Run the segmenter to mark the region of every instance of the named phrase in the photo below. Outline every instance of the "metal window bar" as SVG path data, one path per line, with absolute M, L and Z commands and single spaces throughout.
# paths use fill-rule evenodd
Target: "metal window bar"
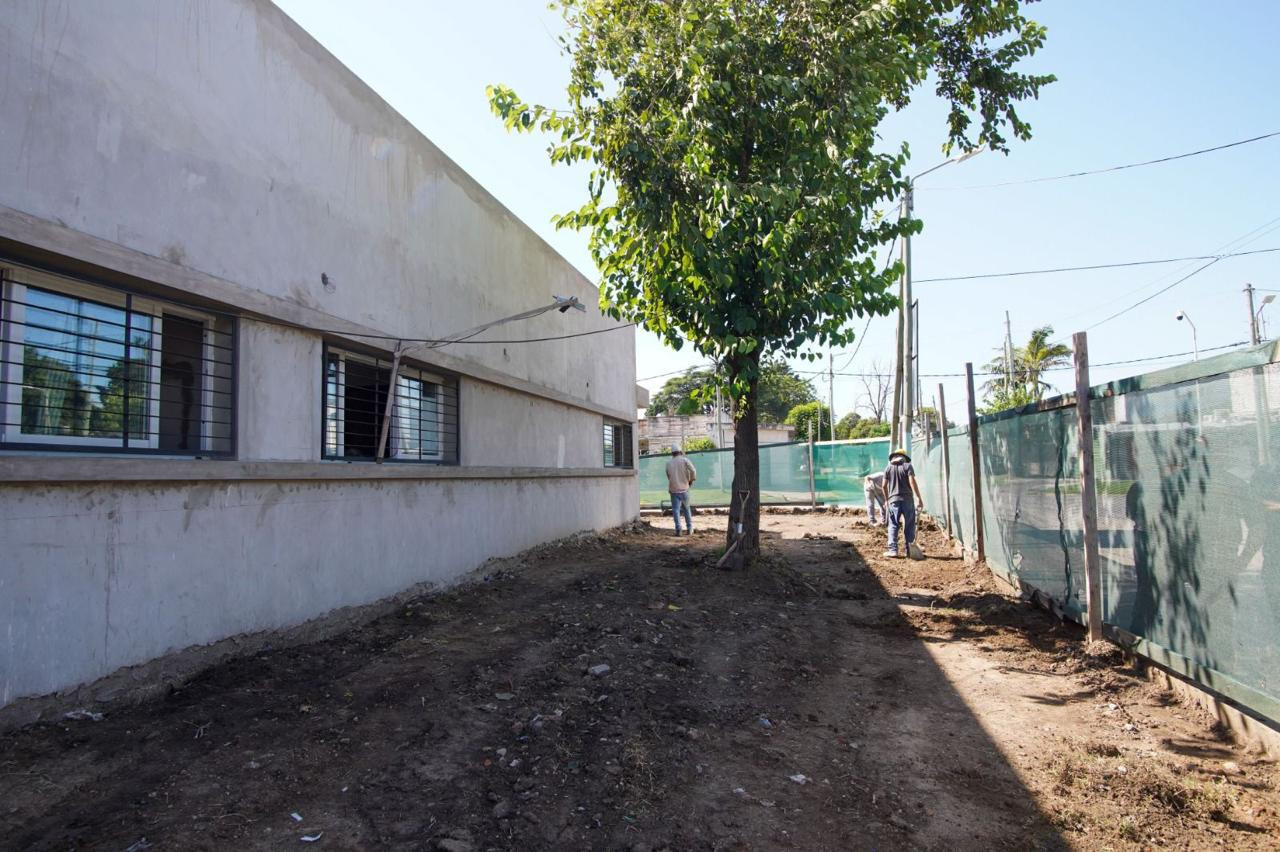
M 235 322 L 232 316 L 0 260 L 0 449 L 146 453 L 208 457 L 234 455 L 235 391 Z
M 353 350 L 325 346 L 322 415 L 323 459 L 371 462 L 375 459 L 386 406 L 392 359 Z M 456 378 L 402 362 L 396 380 L 386 460 L 409 463 L 458 464 L 458 384 Z
M 606 423 L 603 427 L 603 464 L 607 467 L 634 468 L 634 453 L 632 443 L 632 426 L 628 424 Z

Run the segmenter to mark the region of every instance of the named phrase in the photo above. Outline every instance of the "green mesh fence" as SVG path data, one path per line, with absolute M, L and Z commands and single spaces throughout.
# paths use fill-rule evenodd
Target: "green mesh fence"
M 982 468 L 983 526 L 986 560 L 992 570 L 1011 580 L 1015 578 L 1051 597 L 1070 614 L 1078 617 L 1084 608 L 1083 534 L 1075 407 L 1069 407 L 985 420 L 979 424 L 979 451 Z
M 1268 344 L 1094 388 L 1090 390 L 1103 619 L 1123 643 L 1264 717 L 1280 724 L 1280 366 L 1275 345 Z M 1076 410 L 1070 397 L 1025 410 L 980 419 L 979 430 L 985 553 L 992 571 L 1042 592 L 1075 618 L 1084 618 L 1085 588 Z M 967 431 L 954 429 L 949 436 L 952 533 L 970 549 L 975 545 L 971 466 Z M 916 459 L 929 512 L 944 519 L 942 490 L 930 482 L 942 472 L 939 440 Z
M 939 513 L 944 504 L 943 461 L 941 449 L 942 436 L 930 436 L 925 445 L 917 445 L 913 447 L 913 464 L 927 511 L 934 515 L 945 527 L 945 516 Z
M 963 428 L 949 430 L 945 439 L 948 443 L 951 507 L 950 534 L 970 549 L 976 547 L 976 529 L 973 502 L 971 457 L 968 430 Z M 926 511 L 946 529 L 948 521 L 945 496 L 942 438 L 936 435 L 923 452 L 917 450 L 913 461 L 924 498 Z
M 1144 640 L 1143 652 L 1280 721 L 1280 365 L 1270 363 L 1169 385 L 1143 388 L 1091 402 L 1095 421 L 1095 455 L 1104 620 Z
M 888 464 L 889 439 L 866 440 L 818 443 L 814 445 L 813 478 L 815 497 L 819 502 L 852 505 L 864 505 L 863 477 L 873 471 L 883 470 Z M 762 504 L 807 503 L 811 500 L 809 469 L 809 446 L 807 442 L 761 446 L 760 451 L 760 500 Z M 698 478 L 691 493 L 692 503 L 699 506 L 726 506 L 730 504 L 733 473 L 733 450 L 689 452 L 688 457 L 698 471 Z M 656 508 L 669 499 L 665 471 L 670 455 L 641 457 L 639 465 L 640 504 L 645 508 Z

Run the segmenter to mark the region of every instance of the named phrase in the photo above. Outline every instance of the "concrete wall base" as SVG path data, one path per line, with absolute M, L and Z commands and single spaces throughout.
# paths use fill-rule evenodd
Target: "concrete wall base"
M 500 572 L 521 568 L 531 553 L 597 537 L 598 533 L 587 531 L 548 542 L 512 557 L 491 559 L 472 571 L 449 582 L 423 582 L 401 592 L 366 605 L 343 607 L 293 627 L 236 635 L 207 645 L 193 646 L 138 665 L 124 667 L 92 682 L 47 695 L 22 698 L 0 708 L 0 733 L 36 723 L 57 720 L 67 713 L 81 709 L 104 714 L 123 707 L 137 705 L 166 695 L 205 671 L 230 660 L 268 651 L 319 642 L 364 625 L 392 612 L 414 599 L 486 581 Z
M 1135 656 L 1135 662 L 1143 671 L 1148 680 L 1173 693 L 1185 704 L 1200 709 L 1215 723 L 1219 724 L 1237 743 L 1253 751 L 1280 759 L 1280 731 L 1266 723 L 1150 660 Z
M 1126 650 L 1126 657 L 1149 681 L 1176 695 L 1181 702 L 1201 710 L 1206 716 L 1206 725 L 1219 724 L 1239 745 L 1274 758 L 1280 758 L 1280 729 L 1166 668 L 1154 661 Z M 1079 623 L 1052 599 L 1035 589 L 1020 582 L 1013 584 L 993 571 L 990 575 L 1001 592 L 1031 603 L 1048 611 L 1061 620 Z M 1115 641 L 1114 629 L 1107 625 L 1107 638 L 1123 649 L 1124 643 Z M 967 561 L 976 556 L 953 540 L 953 544 L 965 555 Z

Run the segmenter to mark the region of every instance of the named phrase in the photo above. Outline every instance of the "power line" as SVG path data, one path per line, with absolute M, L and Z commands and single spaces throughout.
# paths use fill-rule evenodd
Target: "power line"
M 1176 280 L 1168 285 L 1121 310 L 1114 313 L 1102 320 L 1087 327 L 1086 330 L 1091 330 L 1116 318 L 1150 301 L 1219 262 L 1220 258 L 1215 258 Z
M 1122 262 L 1018 271 L 916 279 L 916 283 L 948 282 L 1048 274 L 1153 265 L 1204 260 L 1221 260 L 1229 258 L 1275 252 L 1280 251 L 1280 247 L 1249 251 L 1136 261 Z
M 688 373 L 695 370 L 712 368 L 715 364 L 709 362 L 699 365 L 695 365 L 664 373 L 642 378 L 638 378 L 636 382 L 643 382 L 666 377 Z
M 1196 354 L 1193 350 L 1161 355 L 1089 364 L 1091 369 L 1104 367 L 1125 365 L 1171 359 Z M 837 372 L 836 375 L 847 377 L 866 378 L 889 378 L 895 374 L 890 373 L 868 372 Z M 1239 341 L 1234 343 L 1199 349 L 1199 353 L 1210 352 L 1234 348 L 1247 344 L 1247 341 Z M 956 378 L 965 377 L 967 373 L 939 373 L 935 374 L 920 374 L 921 378 Z M 1074 364 L 1048 368 L 1042 372 L 1074 370 Z M 974 376 L 1002 376 L 1006 374 L 1001 371 L 975 372 Z M 795 371 L 800 374 L 825 375 L 825 371 Z
M 1280 217 L 1277 217 L 1215 248 L 1211 257 L 1216 258 L 1255 242 L 1280 227 Z M 1177 275 L 1180 271 L 1174 271 L 1160 276 L 1138 287 L 1119 294 L 1095 306 L 1064 318 L 1068 320 L 1094 313 L 1105 306 L 1116 303 L 1161 282 L 1173 275 Z M 1209 263 L 1193 271 L 1148 297 L 1090 327 L 1095 327 L 1128 311 L 1163 293 L 1217 262 L 1213 258 Z M 1054 342 L 1066 342 L 1064 337 Z
M 1102 174 L 1159 164 L 1215 152 L 1280 136 L 1280 130 L 1258 136 L 1184 153 L 1143 161 L 1097 169 L 1043 177 L 979 185 L 944 187 L 925 187 L 924 190 L 965 190 L 995 188 L 1055 181 Z
M 857 344 L 854 350 L 842 366 L 842 370 L 848 367 L 856 357 L 859 352 L 864 341 L 871 322 L 875 314 L 869 314 L 861 334 L 857 340 Z M 895 235 L 889 246 L 886 262 L 884 269 L 886 272 L 893 260 L 893 253 L 898 237 Z

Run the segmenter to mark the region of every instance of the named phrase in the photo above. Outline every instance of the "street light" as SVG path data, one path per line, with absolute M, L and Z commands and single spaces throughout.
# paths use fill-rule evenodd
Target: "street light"
M 1259 335 L 1260 339 L 1266 339 L 1266 322 L 1262 315 L 1266 306 L 1275 300 L 1276 296 L 1272 293 L 1263 298 L 1262 302 L 1255 315 L 1255 330 L 1259 327 L 1262 329 Z
M 912 423 L 915 400 L 914 360 L 915 354 L 912 310 L 911 261 L 910 235 L 905 235 L 902 244 L 903 277 L 901 286 L 898 334 L 899 368 L 896 372 L 898 385 L 895 389 L 895 432 L 900 437 L 896 443 L 910 452 Z M 986 148 L 980 147 L 965 152 L 957 157 L 950 158 L 909 178 L 901 204 L 901 218 L 910 218 L 913 208 L 913 196 L 914 182 L 925 175 L 951 164 L 963 162 L 983 152 Z
M 498 319 L 464 331 L 451 334 L 439 339 L 414 343 L 405 346 L 402 341 L 397 341 L 389 377 L 387 396 L 375 462 L 380 463 L 384 460 L 389 435 L 390 421 L 393 413 L 399 366 L 404 355 L 423 350 L 435 349 L 471 338 L 491 328 L 513 322 L 535 317 L 554 310 L 564 313 L 572 309 L 585 313 L 586 307 L 575 297 L 553 296 L 554 302 L 518 314 Z
M 1186 321 L 1191 328 L 1193 345 L 1193 360 L 1198 361 L 1198 347 L 1196 327 L 1185 310 L 1179 310 L 1175 317 L 1176 321 Z

